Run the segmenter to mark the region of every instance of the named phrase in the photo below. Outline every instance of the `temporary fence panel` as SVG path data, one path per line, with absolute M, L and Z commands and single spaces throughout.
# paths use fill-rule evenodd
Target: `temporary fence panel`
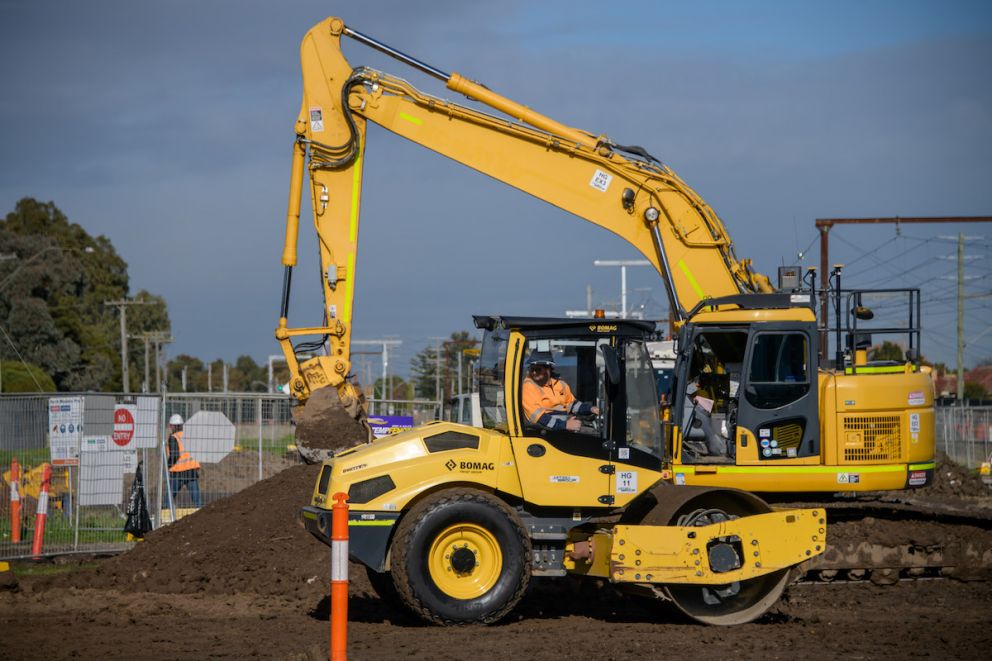
M 157 424 L 146 419 L 150 410 L 158 410 L 158 397 L 142 397 L 140 402 L 130 395 L 57 393 L 36 395 L 3 395 L 0 399 L 0 468 L 4 473 L 4 489 L 0 499 L 0 557 L 11 558 L 32 555 L 28 542 L 13 543 L 9 513 L 9 465 L 15 456 L 22 467 L 20 492 L 22 505 L 21 540 L 31 540 L 44 464 L 50 464 L 52 470 L 47 522 L 42 540 L 42 553 L 46 555 L 80 552 L 93 553 L 122 550 L 130 545 L 123 530 L 125 498 L 139 462 L 157 461 Z M 145 484 L 146 498 L 153 497 L 153 485 Z
M 978 468 L 982 462 L 989 460 L 992 449 L 992 406 L 949 406 L 936 408 L 937 447 L 945 452 L 951 460 L 969 468 Z

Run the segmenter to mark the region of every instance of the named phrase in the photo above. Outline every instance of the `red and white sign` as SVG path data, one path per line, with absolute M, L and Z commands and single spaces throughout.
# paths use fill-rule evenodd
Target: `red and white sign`
M 135 434 L 135 420 L 137 413 L 137 407 L 133 405 L 116 405 L 114 413 L 114 429 L 111 437 L 114 444 L 121 449 L 131 449 Z

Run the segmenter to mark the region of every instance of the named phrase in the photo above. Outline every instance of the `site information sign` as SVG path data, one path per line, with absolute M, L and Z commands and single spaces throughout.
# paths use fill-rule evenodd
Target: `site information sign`
M 82 427 L 83 417 L 83 397 L 78 397 L 49 398 L 49 419 L 48 428 L 50 437 L 51 463 L 58 466 L 79 466 L 79 450 L 83 431 Z

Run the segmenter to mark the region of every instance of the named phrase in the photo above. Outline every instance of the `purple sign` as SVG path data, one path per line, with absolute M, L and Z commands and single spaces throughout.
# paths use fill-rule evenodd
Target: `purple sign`
M 373 432 L 374 437 L 378 438 L 399 432 L 413 427 L 413 416 L 370 416 L 368 420 Z

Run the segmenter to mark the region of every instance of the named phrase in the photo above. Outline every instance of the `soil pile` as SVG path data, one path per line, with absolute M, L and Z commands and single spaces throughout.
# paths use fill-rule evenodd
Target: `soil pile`
M 932 484 L 920 490 L 909 490 L 901 493 L 916 495 L 962 497 L 973 497 L 992 496 L 992 489 L 985 485 L 977 473 L 952 461 L 943 453 L 938 453 L 936 466 L 934 472 L 934 479 Z
M 289 468 L 230 497 L 213 503 L 173 524 L 155 531 L 130 551 L 106 562 L 92 572 L 82 572 L 73 579 L 77 587 L 172 593 L 234 594 L 244 592 L 318 601 L 327 591 L 326 579 L 329 574 L 329 551 L 297 523 L 299 509 L 309 501 L 321 466 L 301 465 Z

